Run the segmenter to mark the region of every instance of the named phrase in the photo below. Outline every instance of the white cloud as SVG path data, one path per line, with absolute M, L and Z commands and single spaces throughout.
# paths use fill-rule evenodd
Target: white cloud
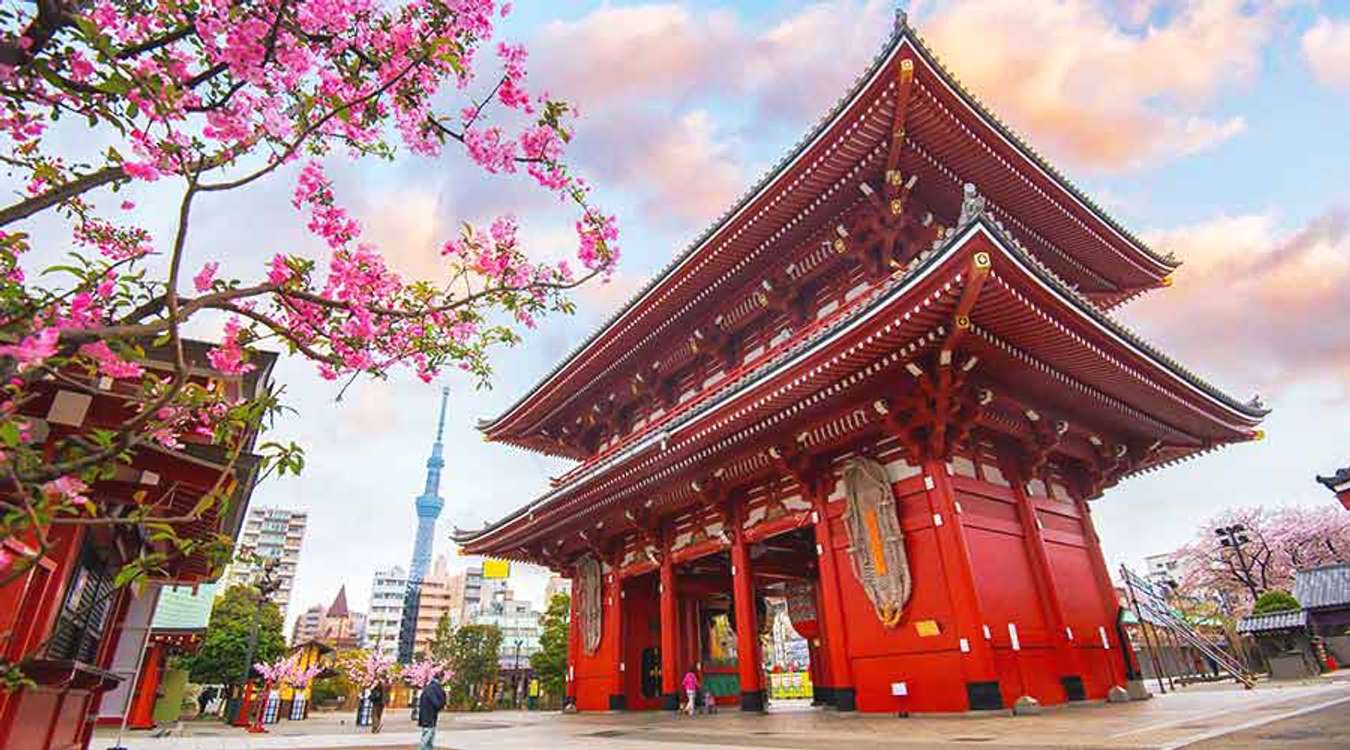
M 1304 56 L 1315 77 L 1325 86 L 1350 92 L 1350 21 L 1319 17 L 1317 21 L 1302 37 L 1301 44 Z

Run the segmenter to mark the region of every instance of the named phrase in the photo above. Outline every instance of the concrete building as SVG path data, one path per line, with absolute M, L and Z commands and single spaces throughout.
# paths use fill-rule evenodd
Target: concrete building
M 273 597 L 285 620 L 288 615 L 289 604 L 303 539 L 307 523 L 307 512 L 261 506 L 250 509 L 238 542 L 239 548 L 251 548 L 260 556 L 279 558 L 277 574 L 281 585 Z M 252 582 L 256 572 L 253 564 L 236 560 L 227 570 L 222 591 L 236 584 L 248 584 Z
M 571 590 L 571 583 L 570 579 L 555 575 L 550 577 L 545 589 L 543 607 L 546 611 L 548 604 L 556 594 L 562 593 L 570 596 Z
M 325 608 L 321 605 L 314 605 L 296 618 L 293 628 L 290 643 L 295 645 L 318 639 Z
M 529 666 L 529 656 L 540 649 L 539 639 L 541 632 L 541 613 L 533 608 L 529 601 L 514 599 L 513 592 L 508 588 L 503 588 L 487 602 L 480 605 L 470 619 L 476 625 L 495 625 L 501 632 L 502 639 L 499 651 L 499 665 L 502 669 L 511 670 Z
M 391 658 L 397 657 L 400 628 L 407 590 L 408 574 L 404 568 L 396 565 L 390 568 L 376 571 L 373 578 L 367 618 L 364 648 L 375 650 Z
M 418 589 L 417 614 L 413 651 L 413 655 L 428 653 L 431 642 L 434 638 L 441 617 L 450 614 L 452 607 L 450 588 L 453 577 L 450 573 L 446 556 L 437 556 L 431 570 L 423 579 Z
M 1156 583 L 1164 583 L 1178 578 L 1180 574 L 1180 567 L 1174 553 L 1169 552 L 1147 556 L 1145 562 L 1147 571 L 1146 575 L 1149 580 Z

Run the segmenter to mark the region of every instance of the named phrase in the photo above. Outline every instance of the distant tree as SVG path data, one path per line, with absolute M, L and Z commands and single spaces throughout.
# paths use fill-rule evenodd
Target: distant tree
M 544 692 L 551 696 L 563 695 L 566 670 L 569 622 L 570 618 L 570 596 L 565 593 L 558 593 L 553 596 L 549 603 L 541 624 L 540 649 L 530 656 L 530 662 Z
M 193 682 L 236 684 L 244 682 L 249 638 L 258 604 L 257 590 L 249 586 L 237 585 L 231 587 L 215 600 L 201 649 L 185 661 Z M 282 613 L 274 603 L 267 602 L 262 605 L 254 663 L 270 662 L 281 656 L 285 650 Z
M 1259 596 L 1253 608 L 1252 614 L 1259 615 L 1275 612 L 1297 610 L 1301 609 L 1301 605 L 1297 599 L 1288 592 L 1281 590 L 1269 590 Z
M 454 631 L 449 658 L 453 676 L 450 684 L 451 700 L 456 703 L 471 705 L 482 697 L 486 686 L 496 680 L 499 664 L 498 660 L 502 636 L 497 625 L 465 625 Z
M 1239 611 L 1247 611 L 1263 592 L 1279 589 L 1291 590 L 1295 570 L 1350 560 L 1350 517 L 1335 505 L 1315 508 L 1292 507 L 1279 509 L 1256 507 L 1228 509 L 1212 517 L 1201 525 L 1193 542 L 1178 550 L 1176 558 L 1180 564 L 1179 593 L 1205 599 L 1217 594 L 1227 598 L 1230 606 Z M 1241 543 L 1236 547 L 1224 545 L 1214 529 L 1242 525 Z
M 449 663 L 452 657 L 455 631 L 447 613 L 443 613 L 437 623 L 436 631 L 428 647 L 429 655 L 433 660 L 444 663 Z

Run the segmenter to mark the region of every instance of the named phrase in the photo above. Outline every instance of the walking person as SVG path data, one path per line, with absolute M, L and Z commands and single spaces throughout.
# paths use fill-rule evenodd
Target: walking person
M 687 704 L 686 708 L 689 716 L 694 716 L 697 706 L 698 679 L 692 667 L 690 668 L 683 677 L 682 686 L 687 697 Z
M 215 699 L 219 690 L 214 686 L 208 686 L 201 691 L 198 695 L 197 700 L 199 710 L 198 717 L 203 718 L 207 716 L 207 710 Z
M 421 730 L 421 736 L 418 750 L 434 750 L 434 741 L 439 711 L 446 705 L 446 694 L 438 678 L 433 676 L 430 682 L 422 689 L 419 700 L 418 715 L 418 724 Z
M 371 733 L 375 734 L 380 732 L 382 728 L 383 713 L 385 705 L 385 689 L 383 683 L 377 683 L 370 689 L 369 698 L 371 705 Z

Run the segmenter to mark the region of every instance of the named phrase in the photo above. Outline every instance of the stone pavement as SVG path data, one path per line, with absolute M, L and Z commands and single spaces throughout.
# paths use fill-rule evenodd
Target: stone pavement
M 1112 705 L 1089 703 L 1048 709 L 1039 716 L 978 715 L 898 717 L 882 715 L 839 714 L 799 704 L 779 704 L 768 715 L 749 715 L 734 711 L 691 718 L 653 712 L 578 714 L 504 712 L 442 715 L 436 747 L 457 750 L 618 750 L 693 747 L 712 749 L 751 748 L 770 750 L 865 747 L 872 750 L 978 746 L 985 748 L 1152 748 L 1156 750 L 1179 748 L 1257 747 L 1286 749 L 1350 748 L 1350 680 L 1319 680 L 1290 686 L 1265 684 L 1251 692 L 1225 687 L 1196 686 L 1147 701 Z M 352 726 L 350 714 L 320 716 L 304 722 L 284 722 L 268 735 L 256 736 L 215 724 L 186 724 L 182 736 L 155 738 L 142 733 L 128 735 L 123 744 L 130 750 L 263 750 L 269 748 L 412 748 L 418 735 L 403 710 L 387 716 L 385 731 L 376 736 Z M 100 731 L 90 748 L 102 750 L 112 745 L 114 736 Z

